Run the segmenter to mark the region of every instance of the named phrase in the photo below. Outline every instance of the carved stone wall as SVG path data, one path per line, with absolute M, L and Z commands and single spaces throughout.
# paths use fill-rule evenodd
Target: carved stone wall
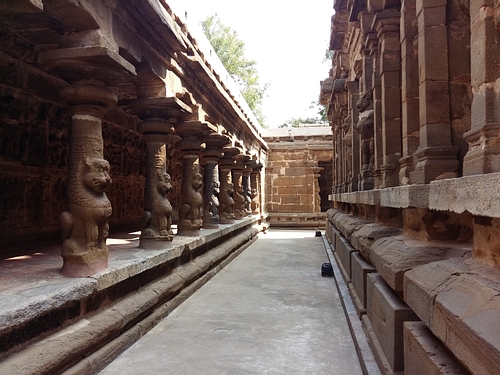
M 495 374 L 500 371 L 500 341 L 497 334 L 490 334 L 492 322 L 500 317 L 498 293 L 500 276 L 498 218 L 498 154 L 498 84 L 500 76 L 497 48 L 500 37 L 497 2 L 450 0 L 429 1 L 419 0 L 384 1 L 372 0 L 334 1 L 330 48 L 333 52 L 332 67 L 320 93 L 321 102 L 327 106 L 334 137 L 333 198 L 334 208 L 328 212 L 327 234 L 332 247 L 382 374 L 403 373 L 409 375 L 428 373 Z M 373 184 L 365 184 L 367 167 L 357 164 L 361 183 L 356 187 L 351 183 L 357 165 L 353 155 L 367 156 L 363 135 L 352 131 L 352 137 L 361 141 L 357 150 L 353 141 L 352 154 L 345 146 L 345 136 L 353 125 L 366 118 L 358 105 L 359 114 L 350 103 L 367 95 L 373 96 L 373 148 L 374 155 Z

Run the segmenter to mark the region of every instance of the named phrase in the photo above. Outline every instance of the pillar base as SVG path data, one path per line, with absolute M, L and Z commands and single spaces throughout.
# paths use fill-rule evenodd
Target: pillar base
M 413 184 L 425 184 L 438 179 L 458 177 L 456 173 L 460 162 L 457 160 L 458 146 L 445 146 L 443 147 L 430 147 L 418 149 L 415 155 L 418 159 L 418 162 L 415 167 L 415 171 L 410 172 L 410 182 Z
M 469 150 L 464 158 L 463 167 L 463 175 L 466 176 L 496 172 L 500 172 L 500 144 L 495 141 L 491 141 L 497 139 L 500 132 L 500 125 L 496 124 L 488 124 L 477 130 L 472 130 L 464 134 L 464 138 L 469 142 Z
M 172 246 L 173 237 L 175 237 L 173 235 L 169 235 L 167 236 L 163 236 L 151 238 L 143 237 L 140 238 L 139 248 L 143 249 L 158 250 L 164 249 L 168 248 Z
M 108 268 L 108 258 L 106 252 L 106 257 L 102 259 L 99 259 L 91 263 L 87 263 L 81 259 L 64 259 L 63 266 L 60 273 L 64 276 L 69 277 L 81 278 L 90 276 L 98 272 Z

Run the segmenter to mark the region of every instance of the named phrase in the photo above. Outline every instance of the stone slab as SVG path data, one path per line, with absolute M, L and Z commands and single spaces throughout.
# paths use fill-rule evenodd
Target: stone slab
M 404 341 L 405 375 L 419 375 L 423 374 L 430 375 L 466 375 L 470 374 L 458 361 L 443 345 L 432 333 L 424 322 L 404 322 Z
M 416 240 L 404 235 L 399 236 L 382 238 L 373 243 L 371 250 L 370 260 L 379 273 L 392 289 L 402 296 L 404 288 L 404 274 L 413 268 L 420 265 L 445 259 L 452 257 L 468 257 L 471 252 L 470 244 L 450 243 L 432 242 L 434 243 L 426 243 Z
M 416 267 L 405 275 L 405 300 L 426 324 L 437 338 L 443 342 L 446 346 L 472 374 L 494 375 L 500 373 L 500 327 L 498 323 L 500 319 L 500 273 L 497 268 L 472 259 L 453 258 Z
M 351 281 L 351 254 L 358 251 L 342 236 L 340 235 L 336 237 L 336 241 L 335 252 L 346 273 L 347 280 Z
M 434 181 L 430 182 L 429 201 L 429 208 L 435 210 L 451 211 L 458 213 L 468 212 L 474 215 L 500 218 L 500 173 L 489 173 L 489 174 L 469 176 L 457 178 Z
M 404 371 L 403 328 L 404 321 L 413 321 L 418 319 L 414 312 L 402 301 L 398 297 L 394 291 L 385 283 L 381 276 L 376 273 L 371 273 L 367 275 L 368 282 L 367 285 L 367 315 L 379 345 L 393 372 Z
M 371 223 L 364 225 L 359 229 L 354 232 L 351 237 L 351 243 L 353 247 L 360 251 L 360 252 L 367 261 L 371 261 L 371 248 L 374 242 L 381 238 L 388 237 L 396 236 L 401 234 L 402 230 L 399 228 L 395 228 L 386 226 L 376 223 Z
M 361 254 L 357 252 L 353 252 L 351 255 L 351 281 L 354 289 L 363 309 L 366 310 L 367 304 L 367 275 L 376 271 L 375 267 L 365 260 Z

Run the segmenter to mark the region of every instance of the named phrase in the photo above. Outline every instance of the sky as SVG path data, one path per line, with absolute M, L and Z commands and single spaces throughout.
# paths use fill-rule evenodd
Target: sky
M 295 2 L 280 0 L 255 0 L 251 1 L 225 0 L 171 0 L 173 10 L 177 13 L 183 9 L 187 12 L 187 27 L 193 34 L 199 30 L 199 23 L 211 15 L 217 13 L 222 23 L 234 30 L 245 44 L 245 55 L 247 59 L 255 60 L 261 84 L 268 83 L 267 96 L 263 101 L 262 111 L 267 120 L 265 124 L 271 128 L 275 128 L 293 118 L 317 117 L 317 110 L 309 109 L 310 104 L 318 100 L 321 81 L 328 77 L 330 64 L 323 62 L 325 52 L 328 48 L 330 31 L 330 20 L 333 13 L 333 0 L 309 0 L 305 2 Z

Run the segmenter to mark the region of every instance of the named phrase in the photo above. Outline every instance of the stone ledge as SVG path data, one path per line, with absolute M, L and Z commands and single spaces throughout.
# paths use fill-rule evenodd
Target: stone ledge
M 408 304 L 429 328 L 460 361 L 473 374 L 491 375 L 500 374 L 500 327 L 498 323 L 500 319 L 500 275 L 498 268 L 486 265 L 472 259 L 465 260 L 458 258 L 454 258 L 419 266 L 406 273 L 404 281 L 405 299 Z
M 312 227 L 325 228 L 325 221 L 327 217 L 327 212 L 317 212 L 315 213 L 268 213 L 268 217 L 269 223 L 271 227 Z
M 455 257 L 469 257 L 472 250 L 469 244 L 441 242 L 436 242 L 425 243 L 411 238 L 405 235 L 381 238 L 372 244 L 370 258 L 377 271 L 392 289 L 402 297 L 404 288 L 403 286 L 405 273 L 410 270 L 420 265 Z
M 500 173 L 489 173 L 491 174 L 468 176 L 464 177 L 432 181 L 430 184 L 423 184 L 407 185 L 382 189 L 338 194 L 333 194 L 333 200 L 337 202 L 396 208 L 427 208 L 434 210 L 454 212 L 458 214 L 468 212 L 475 215 L 500 218 Z
M 490 217 L 500 218 L 500 173 L 492 173 L 490 174 L 469 176 L 458 178 L 434 181 L 430 183 L 429 208 L 433 210 L 451 211 L 459 214 L 464 212 L 468 212 L 474 215 Z
M 397 208 L 406 208 L 410 207 L 423 208 L 427 208 L 429 205 L 429 185 L 423 184 L 417 184 L 415 185 L 407 185 L 389 188 L 338 194 L 334 194 L 334 200 L 340 202 L 354 204 L 359 204 Z

